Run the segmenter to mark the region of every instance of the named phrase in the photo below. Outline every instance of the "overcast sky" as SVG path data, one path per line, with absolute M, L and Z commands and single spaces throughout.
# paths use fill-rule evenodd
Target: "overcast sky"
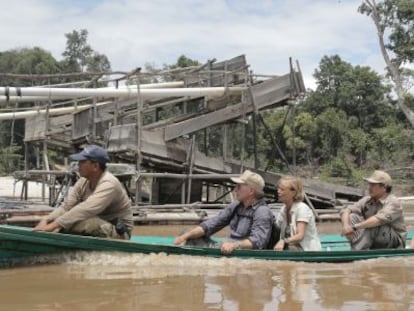
M 182 54 L 202 62 L 214 58 L 220 60 L 246 53 L 247 60 L 254 72 L 264 74 L 282 74 L 288 72 L 288 60 L 290 56 L 300 61 L 307 87 L 315 87 L 312 75 L 320 60 L 325 55 L 338 54 L 345 60 L 355 65 L 369 65 L 382 74 L 385 66 L 378 47 L 376 33 L 373 23 L 368 17 L 356 12 L 361 0 L 276 0 L 272 1 L 246 0 L 116 0 L 42 0 L 34 1 L 26 0 L 12 1 L 0 0 L 2 7 L 0 11 L 0 51 L 21 47 L 39 46 L 49 51 L 60 61 L 66 40 L 64 34 L 75 30 L 86 29 L 90 32 L 88 40 L 93 49 L 108 56 L 113 70 L 129 70 L 142 66 L 147 62 L 159 65 L 175 62 L 178 56 Z

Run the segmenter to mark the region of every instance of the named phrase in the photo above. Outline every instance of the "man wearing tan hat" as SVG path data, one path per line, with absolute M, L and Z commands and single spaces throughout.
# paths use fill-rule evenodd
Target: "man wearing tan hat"
M 191 230 L 175 238 L 175 245 L 195 245 L 207 247 L 220 247 L 223 254 L 230 254 L 236 249 L 266 249 L 269 241 L 274 220 L 274 215 L 263 199 L 264 195 L 263 190 L 265 184 L 263 178 L 259 175 L 253 172 L 246 170 L 241 176 L 230 179 L 238 185 L 235 188 L 237 201 L 231 204 L 221 211 L 218 215 L 203 222 L 198 226 Z M 209 238 L 209 237 L 228 225 L 230 226 L 230 233 L 228 239 L 219 245 Z
M 363 179 L 368 182 L 369 195 L 363 198 L 355 204 L 346 208 L 341 211 L 342 229 L 342 235 L 347 237 L 353 250 L 396 248 L 404 248 L 407 233 L 402 208 L 398 199 L 391 193 L 392 189 L 392 181 L 390 175 L 383 171 L 377 170 L 368 178 Z

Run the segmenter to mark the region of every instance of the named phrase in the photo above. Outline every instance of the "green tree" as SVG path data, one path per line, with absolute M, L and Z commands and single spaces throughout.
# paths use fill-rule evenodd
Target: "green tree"
M 322 159 L 325 161 L 329 160 L 331 157 L 335 157 L 339 155 L 344 141 L 344 135 L 346 132 L 348 127 L 347 120 L 347 116 L 345 112 L 334 108 L 329 108 L 315 118 L 318 131 L 318 137 L 319 141 L 316 150 Z
M 404 75 L 404 66 L 408 63 L 414 62 L 414 8 L 412 0 L 385 0 L 381 1 L 371 0 L 364 0 L 359 8 L 359 12 L 367 15 L 371 17 L 376 27 L 380 49 L 389 73 L 394 84 L 396 93 L 398 97 L 398 105 L 414 128 L 414 112 L 405 103 L 405 97 L 410 96 L 404 88 L 403 84 L 407 71 Z
M 296 137 L 295 147 L 297 148 L 298 160 L 300 164 L 301 160 L 305 161 L 309 164 L 313 165 L 313 159 L 315 155 L 315 148 L 318 142 L 318 128 L 314 118 L 310 113 L 306 112 L 302 112 L 297 115 L 295 119 Z
M 296 136 L 300 138 L 295 140 L 298 153 L 305 151 L 308 163 L 318 163 L 324 166 L 325 173 L 336 166 L 334 175 L 340 171 L 341 161 L 348 163 L 346 169 L 342 170 L 345 175 L 349 175 L 354 167 L 362 168 L 368 163 L 373 164 L 377 154 L 382 154 L 382 149 L 376 152 L 376 144 L 382 143 L 373 139 L 375 132 L 379 129 L 386 128 L 390 124 L 398 122 L 397 110 L 390 99 L 386 96 L 390 90 L 378 74 L 369 67 L 361 66 L 355 66 L 342 60 L 338 55 L 322 57 L 319 67 L 315 71 L 317 86 L 316 90 L 311 92 L 300 107 L 300 112 L 296 118 L 295 124 L 296 130 Z M 298 155 L 298 161 L 303 160 Z M 305 145 L 307 150 L 302 150 Z
M 264 128 L 262 124 L 258 123 L 258 149 L 259 157 L 264 169 L 287 170 L 285 159 L 287 159 L 291 164 L 291 150 L 288 145 L 292 146 L 288 141 L 291 136 L 290 130 L 286 125 L 286 121 L 289 114 L 289 109 L 278 109 L 274 110 L 261 112 L 263 119 L 270 131 L 270 133 Z M 283 157 L 273 144 L 273 139 L 278 146 L 283 153 Z M 232 143 L 237 144 L 236 140 Z M 264 157 L 260 156 L 264 154 Z
M 372 137 L 373 139 L 373 147 L 370 154 L 372 162 L 387 163 L 389 166 L 394 165 L 398 165 L 400 166 L 404 163 L 412 163 L 414 151 L 413 130 L 405 128 L 402 123 L 393 122 L 384 127 L 374 129 Z
M 10 146 L 6 146 L 0 149 L 0 174 L 9 174 L 16 170 L 20 169 L 19 164 L 23 157 L 20 153 L 21 151 L 21 147 L 15 144 Z
M 107 71 L 111 69 L 110 62 L 106 56 L 95 51 L 92 48 L 87 41 L 88 37 L 88 31 L 85 29 L 81 29 L 80 31 L 74 30 L 70 33 L 65 33 L 66 41 L 66 48 L 62 55 L 65 58 L 62 61 L 62 66 L 66 72 L 82 72 L 103 71 Z
M 345 135 L 343 151 L 345 155 L 346 154 L 351 156 L 353 161 L 358 167 L 362 167 L 366 163 L 368 155 L 368 151 L 373 147 L 372 135 L 360 128 L 349 128 Z
M 55 59 L 50 53 L 39 47 L 32 48 L 28 48 L 14 49 L 0 52 L 0 72 L 6 73 L 23 74 L 35 74 L 56 73 L 60 70 L 58 62 Z M 1 85 L 10 86 L 31 86 L 34 84 L 44 84 L 48 83 L 48 80 L 33 80 L 9 78 L 5 77 L 0 77 L 0 81 Z
M 196 60 L 191 59 L 184 55 L 180 55 L 182 56 L 179 56 L 176 63 L 169 65 L 166 66 L 167 68 L 172 69 L 179 68 L 183 68 L 195 66 L 199 66 L 200 64 L 200 62 Z
M 28 48 L 16 49 L 0 52 L 0 72 L 19 74 L 36 74 L 55 73 L 59 72 L 59 64 L 50 53 L 38 47 Z M 10 172 L 11 169 L 17 167 L 17 161 L 22 158 L 23 147 L 22 149 L 25 128 L 25 124 L 24 120 L 4 120 L 0 122 L 0 150 L 2 151 L 0 157 L 0 171 Z M 17 79 L 4 77 L 0 77 L 0 85 L 7 86 L 31 86 L 37 84 L 46 84 L 57 81 L 52 79 L 37 80 Z M 22 107 L 32 105 L 31 103 L 17 104 L 6 103 L 3 107 L 9 108 L 11 111 L 16 107 Z
M 344 82 L 344 77 L 346 77 L 352 69 L 352 65 L 342 60 L 339 55 L 334 55 L 332 56 L 324 56 L 321 60 L 319 64 L 319 68 L 315 69 L 314 77 L 317 82 L 317 91 L 324 93 L 324 95 L 329 95 L 332 97 L 331 100 L 334 105 L 336 104 L 336 99 L 335 94 Z
M 65 70 L 69 72 L 82 72 L 86 69 L 87 61 L 88 57 L 92 54 L 93 50 L 87 42 L 88 31 L 85 29 L 81 29 L 79 32 L 74 30 L 70 33 L 65 33 L 66 41 L 66 48 L 62 55 L 64 58 L 63 62 Z
M 359 127 L 365 130 L 367 130 L 373 126 L 379 126 L 384 124 L 385 118 L 394 112 L 388 102 L 384 99 L 384 95 L 388 92 L 388 88 L 383 84 L 380 76 L 369 67 L 359 66 L 354 66 L 344 61 L 337 55 L 331 56 L 324 56 L 315 72 L 314 76 L 317 82 L 317 89 L 309 95 L 303 106 L 304 110 L 314 115 L 318 115 L 329 108 L 336 108 L 345 112 L 347 116 L 353 116 L 357 118 Z
M 99 52 L 94 51 L 87 59 L 87 64 L 86 71 L 89 72 L 104 72 L 109 71 L 111 70 L 111 66 L 109 61 L 106 55 L 98 53 Z

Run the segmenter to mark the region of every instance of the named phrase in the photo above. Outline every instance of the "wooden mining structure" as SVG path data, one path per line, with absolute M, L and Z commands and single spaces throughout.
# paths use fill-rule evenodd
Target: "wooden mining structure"
M 97 144 L 107 148 L 113 164 L 110 168 L 126 185 L 135 204 L 134 209 L 143 222 L 150 216 L 143 211 L 195 211 L 197 220 L 203 219 L 210 214 L 199 212 L 219 209 L 230 199 L 232 186 L 229 177 L 238 175 L 245 169 L 250 169 L 262 175 L 266 182 L 265 193 L 270 200 L 276 201 L 276 185 L 282 174 L 257 169 L 257 161 L 249 161 L 244 158 L 244 141 L 241 147 L 240 159 L 230 157 L 232 145 L 228 133 L 232 126 L 245 127 L 247 122 L 253 122 L 253 144 L 255 160 L 257 156 L 256 123 L 261 111 L 291 105 L 305 95 L 306 90 L 298 63 L 287 66 L 287 73 L 273 76 L 263 76 L 252 74 L 244 54 L 228 60 L 217 62 L 213 60 L 199 66 L 164 71 L 150 74 L 137 71 L 123 78 L 134 81 L 134 91 L 126 96 L 109 97 L 108 92 L 101 96 L 68 98 L 38 97 L 37 113 L 25 115 L 25 135 L 26 165 L 23 171 L 16 172 L 15 176 L 26 184 L 21 198 L 27 200 L 27 180 L 41 180 L 50 188 L 49 204 L 55 205 L 63 191 L 56 190 L 70 177 L 67 158 L 60 160 L 67 165 L 63 172 L 51 169 L 49 156 L 51 151 L 66 155 L 79 150 L 86 144 Z M 339 202 L 358 199 L 362 194 L 359 189 L 325 183 L 305 178 L 304 183 L 308 202 L 316 211 L 319 207 L 334 208 Z M 190 92 L 186 95 L 163 94 L 147 97 L 141 94 L 149 81 L 157 89 L 156 83 L 168 85 L 168 80 L 187 89 L 202 90 L 198 92 Z M 209 151 L 209 129 L 219 125 L 223 134 L 221 156 L 212 156 Z M 224 88 L 224 93 L 213 96 L 204 93 L 203 89 Z M 29 168 L 28 159 L 32 155 L 30 150 L 34 150 L 37 161 L 36 169 Z M 8 101 L 24 99 L 20 92 L 14 97 L 0 92 Z M 122 78 L 112 80 L 114 89 L 121 89 Z M 70 112 L 54 112 L 63 102 Z M 102 82 L 96 76 L 92 81 L 88 81 L 89 88 Z M 284 156 L 276 144 L 274 157 Z M 166 111 L 170 112 L 168 116 L 162 115 Z

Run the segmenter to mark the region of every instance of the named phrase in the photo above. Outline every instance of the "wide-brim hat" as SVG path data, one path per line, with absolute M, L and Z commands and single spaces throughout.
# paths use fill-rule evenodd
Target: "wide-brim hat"
M 380 170 L 375 170 L 372 175 L 366 178 L 364 178 L 364 180 L 370 183 L 380 184 L 389 185 L 389 186 L 392 185 L 392 180 L 389 174 L 385 172 Z
M 260 175 L 249 170 L 247 170 L 243 172 L 243 174 L 238 177 L 233 177 L 229 178 L 235 183 L 240 184 L 246 184 L 251 186 L 257 190 L 263 190 L 265 184 L 264 180 Z

